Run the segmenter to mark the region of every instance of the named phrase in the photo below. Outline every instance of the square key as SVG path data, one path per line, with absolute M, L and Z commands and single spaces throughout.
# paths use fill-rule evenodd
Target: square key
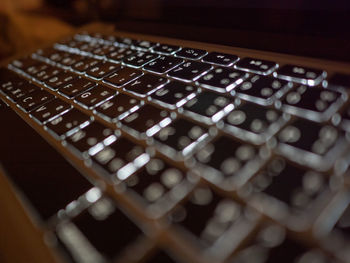
M 193 188 L 194 184 L 189 181 L 186 172 L 171 165 L 160 159 L 154 158 L 149 161 L 142 169 L 125 180 L 122 186 L 133 196 L 140 205 L 141 209 L 146 209 L 147 215 L 153 218 L 157 218 L 167 212 Z
M 59 99 L 55 99 L 39 107 L 33 111 L 31 112 L 31 116 L 41 123 L 44 123 L 52 119 L 58 115 L 62 114 L 68 111 L 72 106 L 69 104 Z
M 246 57 L 241 59 L 235 64 L 235 68 L 242 70 L 259 74 L 266 75 L 270 74 L 278 65 L 278 64 L 272 61 L 265 60 L 248 57 Z
M 203 141 L 209 137 L 208 130 L 205 126 L 194 123 L 189 121 L 185 119 L 177 119 L 154 135 L 154 138 L 160 150 L 171 158 L 175 158 L 180 159 L 187 156 Z
M 67 83 L 72 81 L 77 78 L 77 76 L 71 73 L 67 72 L 62 72 L 52 77 L 45 80 L 44 83 L 50 88 L 56 90 L 61 86 L 62 86 Z
M 87 70 L 86 73 L 88 76 L 98 80 L 122 68 L 121 67 L 121 66 L 117 64 L 108 62 L 106 61 L 102 61 Z
M 19 106 L 25 110 L 25 111 L 30 112 L 35 109 L 47 102 L 54 99 L 56 97 L 55 96 L 48 92 L 44 90 L 37 90 L 35 91 L 30 93 L 20 98 L 21 99 L 17 102 Z
M 216 123 L 218 121 L 234 108 L 233 102 L 233 98 L 231 97 L 210 91 L 204 91 L 199 93 L 196 97 L 186 103 L 183 107 L 185 113 L 196 120 L 204 122 L 208 124 Z
M 143 66 L 149 62 L 159 57 L 159 55 L 157 54 L 146 52 L 138 52 L 136 53 L 131 55 L 123 59 L 123 62 L 129 66 L 138 68 Z
M 135 172 L 149 161 L 149 155 L 145 151 L 143 147 L 136 144 L 132 141 L 123 137 L 119 138 L 113 143 L 103 149 L 92 156 L 93 161 L 97 163 L 107 174 L 112 175 L 112 180 L 116 179 L 114 176 L 115 174 L 118 180 L 124 180 L 128 177 Z
M 324 170 L 329 168 L 344 149 L 346 147 L 347 143 L 344 138 L 344 133 L 341 131 L 330 125 L 317 123 L 302 119 L 298 119 L 280 131 L 277 136 L 280 143 L 279 146 L 278 151 L 293 161 L 312 167 L 318 170 Z
M 225 135 L 223 135 L 213 141 L 198 151 L 196 158 L 198 161 L 200 174 L 213 183 L 218 185 L 222 188 L 230 190 L 233 189 L 238 188 L 244 184 L 262 164 L 264 159 L 269 156 L 261 156 L 258 148 L 244 142 L 241 142 Z
M 197 187 L 191 194 L 187 200 L 172 211 L 168 217 L 170 221 L 182 230 L 184 235 L 189 235 L 195 238 L 198 242 L 199 247 L 206 248 L 213 247 L 211 252 L 223 257 L 220 253 L 224 250 L 220 245 L 226 244 L 226 249 L 240 241 L 249 233 L 257 217 L 255 213 L 249 214 L 250 209 L 243 206 L 231 198 L 227 198 L 219 195 L 207 187 Z M 225 251 L 226 256 L 232 251 Z M 179 233 L 180 231 L 175 231 Z
M 171 81 L 155 92 L 151 95 L 152 100 L 156 103 L 160 104 L 162 106 L 172 109 L 174 109 L 183 105 L 187 100 L 192 98 L 194 97 L 197 90 L 196 88 L 190 85 L 177 81 Z
M 143 233 L 127 215 L 111 200 L 106 198 L 102 198 L 77 217 L 69 221 L 62 223 L 57 226 L 56 233 L 61 242 L 65 247 L 73 258 L 79 262 L 107 262 L 111 262 L 119 256 L 130 246 L 134 244 Z
M 151 62 L 144 66 L 145 71 L 146 70 L 160 74 L 161 74 L 165 73 L 184 62 L 184 60 L 179 58 L 168 56 L 160 56 L 159 58 Z
M 159 87 L 167 82 L 167 79 L 163 77 L 158 76 L 151 74 L 144 74 L 144 75 L 132 82 L 124 86 L 124 90 L 128 92 L 132 93 L 138 96 L 143 97 L 150 94 L 155 91 Z
M 120 87 L 126 84 L 143 75 L 142 71 L 136 69 L 130 68 L 127 67 L 117 71 L 108 76 L 104 78 L 104 82 L 117 87 Z
M 170 113 L 165 110 L 155 107 L 151 105 L 147 104 L 147 105 L 142 106 L 137 110 L 121 120 L 122 128 L 132 135 L 138 138 L 145 138 L 146 136 L 151 137 L 163 127 L 170 123 L 171 121 L 170 117 Z
M 73 98 L 79 94 L 97 85 L 96 83 L 90 80 L 80 77 L 78 77 L 62 86 L 59 88 L 59 92 L 69 98 Z
M 269 105 L 273 103 L 277 99 L 284 95 L 292 86 L 287 81 L 274 78 L 267 76 L 253 75 L 252 77 L 246 80 L 239 85 L 234 89 L 233 94 L 234 94 L 243 99 L 262 105 Z
M 211 65 L 206 63 L 194 61 L 187 61 L 169 72 L 167 75 L 176 79 L 180 79 L 180 80 L 189 82 L 195 80 L 201 76 L 203 74 L 211 69 L 212 67 Z
M 224 119 L 224 129 L 228 132 L 233 134 L 237 137 L 243 140 L 248 140 L 253 143 L 259 145 L 264 143 L 280 130 L 281 127 L 288 121 L 290 117 L 288 115 L 276 110 L 272 108 L 263 107 L 249 102 L 247 102 L 241 105 L 240 105 L 230 112 Z
M 110 98 L 115 94 L 116 94 L 116 91 L 112 89 L 105 86 L 99 85 L 83 93 L 75 98 L 75 102 L 77 102 L 87 109 L 90 109 L 100 104 L 104 101 Z
M 347 95 L 337 91 L 320 87 L 309 87 L 302 85 L 296 89 L 289 92 L 282 101 L 282 109 L 286 112 L 295 115 L 312 120 L 321 122 L 329 120 L 333 115 L 347 99 Z

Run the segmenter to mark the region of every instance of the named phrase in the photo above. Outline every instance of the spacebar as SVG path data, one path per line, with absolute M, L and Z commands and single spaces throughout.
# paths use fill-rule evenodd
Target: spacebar
M 69 203 L 73 201 L 93 187 L 93 185 L 83 176 L 31 127 L 23 120 L 9 107 L 0 107 L 0 118 L 1 122 L 0 133 L 0 163 L 5 173 L 15 185 L 17 189 L 44 221 L 55 215 L 61 209 L 65 208 Z

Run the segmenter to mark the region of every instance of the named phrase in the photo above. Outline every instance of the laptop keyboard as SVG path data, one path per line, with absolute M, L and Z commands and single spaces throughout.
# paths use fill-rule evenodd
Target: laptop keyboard
M 0 69 L 0 95 L 6 103 L 15 106 L 42 127 L 46 137 L 54 140 L 82 161 L 78 164 L 96 176 L 88 176 L 67 168 L 68 175 L 62 167 L 52 175 L 41 176 L 32 188 L 27 186 L 28 182 L 20 177 L 13 178 L 41 219 L 39 225 L 52 234 L 53 246 L 61 259 L 74 262 L 214 262 L 236 263 L 291 262 L 297 263 L 330 262 L 349 262 L 350 240 L 346 233 L 349 229 L 346 208 L 349 201 L 347 170 L 349 162 L 349 132 L 348 87 L 343 85 L 345 77 L 337 77 L 334 83 L 324 70 L 253 58 L 128 38 L 81 33 L 17 60 Z M 48 208 L 40 199 L 53 199 L 53 205 Z M 40 191 L 36 186 L 45 188 L 46 181 L 52 191 Z M 71 186 L 66 189 L 69 193 L 63 196 L 64 182 Z M 327 245 L 334 238 L 339 246 Z M 0 111 L 7 107 L 0 99 Z M 71 185 L 69 177 L 80 187 Z M 66 162 L 64 167 L 72 165 Z

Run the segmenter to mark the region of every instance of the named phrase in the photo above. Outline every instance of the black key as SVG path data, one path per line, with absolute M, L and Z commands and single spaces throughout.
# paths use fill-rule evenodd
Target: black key
M 59 99 L 55 99 L 39 107 L 33 111 L 31 113 L 32 118 L 33 117 L 40 122 L 43 123 L 57 116 L 58 115 L 63 113 L 69 110 L 72 106 L 69 104 Z
M 237 96 L 242 98 L 262 105 L 268 105 L 272 104 L 275 99 L 282 97 L 292 86 L 288 84 L 288 82 L 284 80 L 281 80 L 270 77 L 255 75 L 236 87 L 234 91 L 237 92 Z
M 108 128 L 98 122 L 94 122 L 66 138 L 66 141 L 81 153 L 85 153 L 90 149 L 89 154 L 93 154 L 97 149 L 103 147 L 103 144 L 107 145 L 110 144 L 116 140 L 112 129 Z
M 117 92 L 112 89 L 101 85 L 99 85 L 79 95 L 75 98 L 75 101 L 79 103 L 83 106 L 89 109 L 90 109 L 96 106 L 102 102 L 112 97 Z
M 126 48 L 118 48 L 117 50 L 113 51 L 106 55 L 108 59 L 112 59 L 111 60 L 120 62 L 121 61 L 125 58 L 131 55 L 137 53 L 135 52 L 137 51 Z
M 71 132 L 67 135 L 71 134 L 72 130 L 76 129 L 78 127 L 83 127 L 87 125 L 91 120 L 90 116 L 87 115 L 75 109 L 73 109 L 68 112 L 54 119 L 47 123 L 46 122 L 46 127 L 52 132 L 59 137 L 63 136 L 64 135 L 69 132 Z
M 177 81 L 171 81 L 165 85 L 160 89 L 159 89 L 151 95 L 151 98 L 156 102 L 165 107 L 169 108 L 174 109 L 183 105 L 189 99 L 195 96 L 197 89 L 190 85 Z
M 314 86 L 319 84 L 325 77 L 326 79 L 327 74 L 325 71 L 317 69 L 288 64 L 280 67 L 275 73 L 276 77 L 290 81 L 292 81 L 297 82 L 302 84 Z
M 171 121 L 169 117 L 170 115 L 168 111 L 162 110 L 151 105 L 148 104 L 143 106 L 122 120 L 121 123 L 128 132 L 133 135 L 137 137 L 144 137 L 146 136 L 150 137 Z
M 128 91 L 137 95 L 143 97 L 150 94 L 163 84 L 167 82 L 167 79 L 162 77 L 157 76 L 150 74 L 146 74 L 125 86 L 124 90 Z
M 37 64 L 40 63 L 40 62 L 30 57 L 27 57 L 19 59 L 12 61 L 12 63 L 11 64 L 17 68 L 22 70 L 24 71 L 28 69 L 28 68 Z
M 215 52 L 210 52 L 209 54 L 204 57 L 203 56 L 203 61 L 214 64 L 225 66 L 229 66 L 231 65 L 238 60 L 238 56 L 234 55 L 221 53 Z
M 112 180 L 116 179 L 123 180 L 127 179 L 133 173 L 144 165 L 149 161 L 149 156 L 145 153 L 145 149 L 126 138 L 122 137 L 123 138 L 119 138 L 113 143 L 92 156 L 92 159 L 103 168 L 108 174 L 112 175 Z M 114 177 L 115 174 L 117 178 Z
M 28 83 L 28 81 L 23 78 L 22 79 L 19 75 L 12 71 L 6 68 L 1 67 L 0 70 L 0 88 L 5 94 L 7 89 L 12 90 L 12 89 L 17 87 L 26 83 Z
M 79 61 L 71 66 L 73 70 L 75 70 L 79 72 L 84 72 L 90 68 L 100 63 L 100 61 L 96 59 L 92 58 L 86 58 L 80 61 Z
M 157 43 L 149 41 L 143 40 L 138 40 L 133 42 L 133 46 L 139 48 L 147 50 L 157 45 Z
M 33 92 L 36 91 L 40 90 L 40 88 L 30 83 L 23 79 L 23 83 L 21 79 L 18 79 L 14 81 L 9 81 L 6 83 L 2 85 L 1 90 L 13 100 L 16 101 Z
M 172 54 L 179 50 L 180 48 L 179 46 L 171 45 L 161 44 L 159 44 L 151 49 L 155 52 L 156 52 L 164 54 Z
M 142 71 L 136 69 L 130 68 L 124 68 L 120 70 L 114 73 L 113 73 L 105 78 L 104 77 L 104 81 L 108 83 L 117 87 L 120 87 L 131 81 L 135 79 L 143 74 Z
M 138 52 L 138 53 L 131 55 L 123 59 L 123 62 L 128 65 L 133 67 L 137 67 L 138 68 L 143 66 L 149 62 L 159 57 L 159 55 L 151 53 L 145 52 Z
M 162 129 L 155 135 L 154 134 L 154 139 L 159 143 L 161 151 L 168 156 L 180 158 L 189 155 L 198 145 L 201 141 L 205 140 L 208 136 L 208 129 L 204 126 L 193 123 L 184 119 L 177 119 L 169 125 Z
M 73 98 L 79 94 L 97 85 L 96 83 L 90 80 L 84 78 L 78 77 L 80 78 L 76 78 L 68 83 L 67 83 L 59 88 L 59 92 L 70 98 Z
M 248 140 L 256 144 L 260 144 L 264 143 L 274 135 L 286 122 L 289 118 L 282 113 L 274 109 L 264 107 L 248 102 L 244 104 L 237 107 L 227 115 L 224 119 L 225 126 L 224 127 L 228 132 L 232 133 L 236 136 L 243 140 Z
M 61 64 L 65 66 L 70 67 L 78 62 L 83 60 L 84 58 L 85 57 L 75 54 L 70 54 L 70 55 L 64 58 L 60 61 L 60 65 Z
M 104 61 L 97 64 L 86 71 L 86 74 L 91 77 L 97 79 L 101 79 L 110 74 L 122 68 L 121 67 L 121 66 L 116 64 Z
M 44 58 L 46 58 L 55 62 L 60 62 L 65 58 L 69 56 L 70 54 L 50 47 L 50 48 L 43 49 L 39 49 L 36 53 L 38 55 Z
M 99 56 L 106 56 L 106 55 L 115 51 L 119 48 L 113 45 L 104 45 L 92 51 L 93 54 Z
M 92 53 L 93 51 L 101 46 L 102 45 L 97 42 L 91 42 L 87 43 L 83 43 L 82 45 L 78 46 L 79 49 L 84 52 Z
M 325 89 L 318 87 L 309 87 L 302 85 L 296 89 L 289 92 L 282 101 L 283 107 L 282 105 L 283 110 L 289 113 L 297 115 L 301 117 L 316 121 L 325 121 L 329 119 L 346 100 L 346 96 L 339 92 L 334 90 L 329 89 Z
M 119 93 L 111 99 L 103 103 L 97 107 L 95 109 L 96 112 L 106 118 L 110 121 L 116 121 L 124 117 L 135 110 L 140 107 L 141 101 L 127 95 Z
M 193 61 L 189 61 L 177 67 L 168 73 L 169 76 L 175 78 L 180 79 L 186 81 L 191 81 L 196 79 L 200 76 L 207 71 L 211 69 L 210 65 L 205 63 Z
M 77 199 L 94 186 L 83 176 L 59 153 L 48 143 L 33 129 L 28 125 L 13 111 L 8 107 L 0 108 L 0 115 L 3 122 L 12 125 L 2 125 L 0 138 L 1 142 L 0 161 L 1 165 L 4 169 L 5 175 L 9 177 L 18 190 L 27 200 L 44 221 L 53 216 L 61 209 L 65 209 L 68 204 Z
M 199 93 L 196 97 L 186 103 L 183 107 L 187 114 L 192 117 L 200 121 L 206 122 L 207 124 L 215 123 L 218 121 L 229 112 L 234 108 L 233 102 L 233 98 L 210 91 L 204 91 Z
M 135 242 L 142 233 L 140 229 L 109 199 L 103 198 L 98 201 L 87 210 L 77 217 L 73 219 L 71 223 L 64 223 L 58 226 L 57 231 L 58 236 L 63 244 L 65 244 L 67 250 L 71 253 L 72 257 L 82 258 L 87 257 L 94 262 L 111 262 L 121 254 L 125 254 L 124 250 Z M 83 238 L 96 252 L 89 254 L 90 249 L 83 250 L 79 247 L 79 243 L 75 241 L 72 231 L 73 231 Z M 137 253 L 135 250 L 133 254 Z
M 197 60 L 201 58 L 208 53 L 207 52 L 207 51 L 199 49 L 189 48 L 182 48 L 182 49 L 174 54 L 178 57 L 182 57 L 184 58 Z
M 241 71 L 226 68 L 222 68 L 218 67 L 218 68 L 212 70 L 205 75 L 198 79 L 198 83 L 202 86 L 206 88 L 212 89 L 219 92 L 228 92 L 234 88 L 250 75 L 249 74 Z
M 165 73 L 184 62 L 184 60 L 179 58 L 167 56 L 160 56 L 159 58 L 151 62 L 144 66 L 144 69 L 149 71 L 162 74 L 163 73 Z
M 136 40 L 134 39 L 129 38 L 125 37 L 120 37 L 118 40 L 119 43 L 129 46 L 136 42 Z
M 45 69 L 33 75 L 33 77 L 39 80 L 40 81 L 44 81 L 57 75 L 62 72 L 63 72 L 62 69 L 57 68 L 52 66 L 50 66 Z
M 60 87 L 69 82 L 73 81 L 73 80 L 78 77 L 69 72 L 62 72 L 52 77 L 45 80 L 44 83 L 52 89 L 56 90 Z
M 48 92 L 44 90 L 39 90 L 32 92 L 20 98 L 21 99 L 17 101 L 18 105 L 26 111 L 29 112 L 33 110 L 43 104 L 55 98 L 55 96 Z
M 30 75 L 33 76 L 41 71 L 48 69 L 51 66 L 49 65 L 44 63 L 38 62 L 38 63 L 31 66 L 27 68 L 26 68 L 25 72 Z
M 235 68 L 254 73 L 266 75 L 270 74 L 277 66 L 275 62 L 248 57 L 247 57 L 240 60 L 235 64 Z

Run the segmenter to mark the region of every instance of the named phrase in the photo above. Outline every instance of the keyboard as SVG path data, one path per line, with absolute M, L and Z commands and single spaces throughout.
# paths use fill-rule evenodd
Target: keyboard
M 62 262 L 214 262 L 237 263 L 289 262 L 294 263 L 327 262 L 349 262 L 350 198 L 348 187 L 350 112 L 348 107 L 350 77 L 340 74 L 330 74 L 325 70 L 200 49 L 90 32 L 82 32 L 11 62 L 0 70 L 0 115 L 3 121 L 0 158 L 9 178 L 24 198 L 35 224 L 47 234 L 48 244 Z

